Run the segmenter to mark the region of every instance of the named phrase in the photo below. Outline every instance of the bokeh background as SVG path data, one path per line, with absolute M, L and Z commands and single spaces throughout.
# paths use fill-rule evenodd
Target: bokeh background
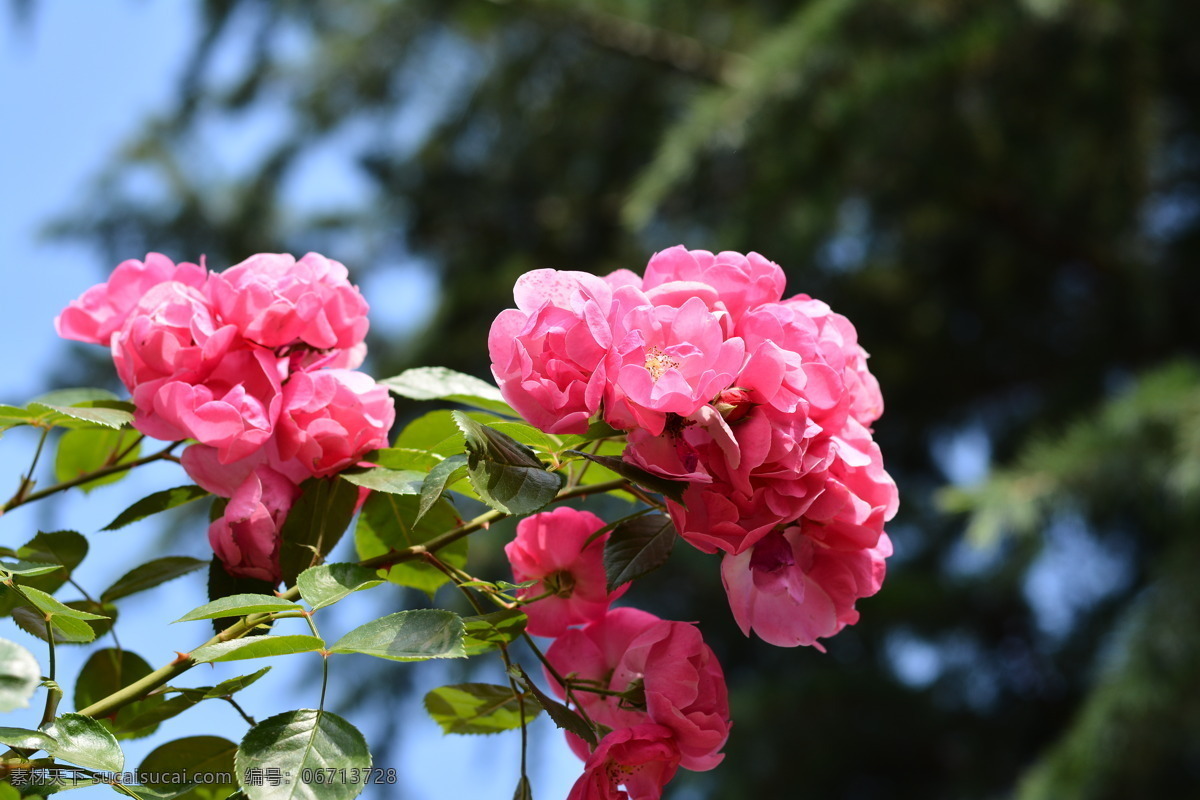
M 0 402 L 21 403 L 46 387 L 114 384 L 99 355 L 54 341 L 50 319 L 119 261 L 154 251 L 221 269 L 259 251 L 320 252 L 346 263 L 372 305 L 371 372 L 380 377 L 431 363 L 487 376 L 486 329 L 526 269 L 640 270 L 652 252 L 672 245 L 760 252 L 785 267 L 789 290 L 818 296 L 855 321 L 887 405 L 875 433 L 902 495 L 884 591 L 859 605 L 864 619 L 817 650 L 782 650 L 743 638 L 729 617 L 713 560 L 680 551 L 628 597 L 666 617 L 697 619 L 728 674 L 736 724 L 721 768 L 672 783 L 669 798 L 1107 798 L 1200 796 L 1200 313 L 1200 5 L 1190 0 L 857 0 L 649 2 L 634 0 L 108 0 L 102 3 L 13 0 L 1 7 L 0 341 L 6 342 Z M 447 678 L 438 666 L 362 665 L 362 691 L 333 692 L 334 708 L 364 728 L 378 763 L 402 768 L 403 784 L 380 797 L 507 796 L 517 777 L 515 737 L 443 741 L 418 707 L 420 690 Z M 119 484 L 61 508 L 0 519 L 3 544 L 61 524 L 92 534 L 133 498 L 180 481 L 169 474 L 159 486 Z M 120 570 L 145 553 L 203 554 L 203 523 L 180 515 L 166 532 L 153 524 L 92 541 L 98 570 Z M 534 793 L 562 797 L 578 768 L 547 721 L 537 723 Z M 204 589 L 183 579 L 121 621 L 147 630 Z M 260 701 L 264 715 L 312 682 L 281 663 Z M 31 443 L 14 430 L 3 438 L 3 478 L 15 483 Z M 195 722 L 237 739 L 237 716 L 202 716 Z M 396 591 L 385 602 L 420 602 Z

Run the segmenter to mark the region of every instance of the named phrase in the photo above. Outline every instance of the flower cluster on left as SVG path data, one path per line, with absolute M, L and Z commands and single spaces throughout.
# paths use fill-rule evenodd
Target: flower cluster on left
M 208 271 L 203 263 L 176 263 L 155 252 L 144 259 L 121 262 L 106 282 L 93 287 L 71 303 L 54 322 L 61 337 L 110 347 L 118 375 L 130 393 L 135 407 L 133 425 L 144 434 L 161 440 L 194 440 L 180 460 L 191 478 L 205 490 L 229 500 L 222 515 L 209 528 L 210 543 L 230 574 L 280 582 L 279 532 L 305 478 L 329 476 L 358 463 L 369 452 L 384 447 L 396 414 L 387 389 L 356 369 L 365 357 L 368 306 L 342 264 L 312 252 L 297 260 L 286 254 L 258 254 L 220 273 Z

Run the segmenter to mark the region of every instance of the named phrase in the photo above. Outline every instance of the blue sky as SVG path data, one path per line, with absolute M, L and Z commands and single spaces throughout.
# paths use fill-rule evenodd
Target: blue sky
M 190 46 L 199 4 L 190 0 L 166 2 L 46 0 L 33 5 L 29 20 L 16 20 L 10 3 L 0 3 L 0 91 L 6 124 L 0 127 L 0 340 L 5 344 L 5 368 L 0 371 L 0 403 L 21 404 L 45 388 L 46 365 L 69 358 L 69 347 L 55 336 L 52 320 L 65 304 L 104 276 L 107 269 L 87 248 L 47 242 L 40 233 L 50 218 L 73 205 L 90 178 L 152 112 L 166 103 Z M 400 752 L 389 755 L 385 743 L 372 742 L 377 766 L 397 767 L 412 796 L 432 800 L 470 796 L 507 798 L 515 785 L 519 738 L 515 735 L 487 737 L 443 737 L 415 703 L 402 704 L 381 686 L 381 698 L 370 713 L 410 717 Z M 117 533 L 96 533 L 122 509 L 146 493 L 186 482 L 177 469 L 165 467 L 51 506 L 19 508 L 0 519 L 0 542 L 9 545 L 25 541 L 39 529 L 75 528 L 90 537 L 92 550 L 79 575 L 82 585 L 98 591 L 135 563 L 159 555 L 156 523 L 150 520 Z M 174 650 L 198 643 L 204 631 L 166 624 L 204 599 L 203 577 L 194 575 L 121 603 L 122 645 L 141 654 L 154 666 L 169 660 Z M 261 719 L 297 705 L 316 705 L 312 686 L 304 687 L 298 670 L 317 666 L 294 658 L 272 660 L 275 670 L 246 696 L 247 711 Z M 245 726 L 224 704 L 203 703 L 151 738 L 125 743 L 129 766 L 135 766 L 150 749 L 177 736 L 209 733 L 239 739 Z M 533 727 L 534 790 L 542 797 L 564 796 L 580 767 L 552 726 L 544 720 Z M 13 430 L 0 439 L 0 495 L 14 487 L 33 450 L 32 431 Z M 433 288 L 412 265 L 385 273 L 363 286 L 365 295 L 419 296 Z M 58 678 L 69 689 L 88 649 L 61 647 Z M 45 646 L 3 620 L 0 636 L 22 643 L 45 665 Z M 231 664 L 181 683 L 197 685 L 252 671 L 258 665 Z M 2 724 L 33 727 L 40 716 L 41 693 L 29 709 L 4 715 Z M 429 689 L 445 681 L 442 669 L 435 665 L 397 666 L 417 670 L 417 686 Z M 328 619 L 334 635 L 362 622 L 349 602 Z M 378 326 L 418 316 L 391 303 L 392 319 L 375 318 Z M 207 558 L 207 545 L 200 533 L 185 554 Z M 366 798 L 397 796 L 393 790 L 363 793 Z M 371 739 L 371 719 L 356 720 Z M 353 661 L 330 666 L 352 672 Z

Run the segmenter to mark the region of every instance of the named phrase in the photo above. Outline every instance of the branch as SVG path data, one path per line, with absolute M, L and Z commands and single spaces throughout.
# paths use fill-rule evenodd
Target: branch
M 177 659 L 129 685 L 76 712 L 88 717 L 105 717 L 166 684 L 198 663 L 186 653 L 180 653 Z M 506 516 L 500 511 L 490 511 L 436 537 L 423 545 L 417 545 L 359 562 L 360 567 L 381 568 L 405 561 L 425 557 L 443 547 Z M 209 645 L 241 638 L 262 623 L 273 617 L 272 613 L 248 615 L 203 644 Z M 552 502 L 556 503 L 579 497 L 621 489 L 628 489 L 629 485 L 623 478 L 589 486 L 574 487 L 560 492 Z M 294 586 L 278 596 L 284 599 L 295 600 L 300 597 L 299 588 Z

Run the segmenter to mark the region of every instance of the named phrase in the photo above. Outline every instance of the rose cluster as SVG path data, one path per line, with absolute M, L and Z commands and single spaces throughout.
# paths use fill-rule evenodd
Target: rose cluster
M 516 580 L 535 582 L 518 592 L 528 616 L 528 632 L 556 638 L 546 654 L 547 678 L 558 694 L 594 722 L 609 729 L 591 753 L 586 742 L 568 732 L 569 745 L 585 762 L 584 772 L 571 791 L 568 800 L 615 800 L 627 796 L 617 789 L 623 784 L 630 798 L 655 800 L 680 766 L 701 772 L 719 764 L 730 727 L 728 695 L 721 666 L 693 624 L 662 619 L 635 608 L 609 608 L 625 587 L 608 593 L 602 559 L 604 521 L 590 513 L 561 507 L 520 521 L 516 538 L 505 547 Z
M 783 300 L 785 278 L 780 267 L 757 254 L 711 253 L 677 246 L 654 255 L 642 277 L 623 269 L 604 277 L 574 271 L 537 270 L 520 277 L 514 291 L 517 308 L 503 311 L 492 324 L 489 341 L 493 373 L 507 402 L 539 429 L 554 434 L 583 433 L 597 417 L 628 434 L 623 459 L 656 475 L 687 482 L 682 503 L 667 502 L 677 530 L 686 541 L 707 553 L 723 552 L 721 574 L 733 613 L 741 629 L 779 646 L 813 645 L 859 619 L 854 602 L 879 590 L 892 544 L 882 528 L 897 510 L 897 488 L 885 470 L 869 426 L 882 414 L 882 398 L 852 324 L 821 302 L 802 294 Z
M 119 376 L 133 397 L 135 427 L 146 435 L 165 440 L 194 440 L 180 460 L 190 476 L 203 488 L 230 501 L 209 530 L 210 543 L 231 574 L 279 582 L 279 532 L 305 478 L 331 475 L 358 462 L 366 453 L 385 446 L 395 412 L 387 390 L 357 370 L 366 352 L 367 304 L 341 264 L 311 252 L 298 261 L 289 255 L 259 254 L 218 274 L 194 263 L 176 263 L 153 252 L 143 261 L 121 262 L 107 282 L 93 287 L 69 305 L 54 322 L 61 337 L 110 347 Z

